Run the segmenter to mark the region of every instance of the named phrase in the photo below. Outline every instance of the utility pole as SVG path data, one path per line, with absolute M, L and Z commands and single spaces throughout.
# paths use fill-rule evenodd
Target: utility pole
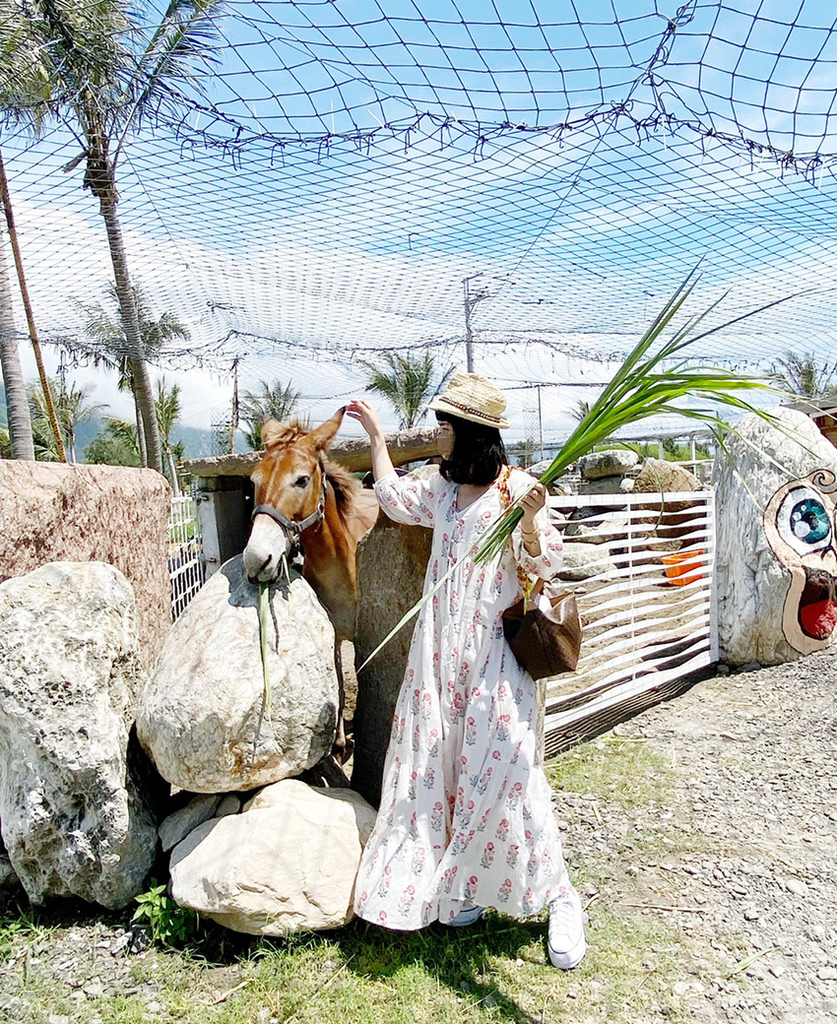
M 538 411 L 539 438 L 540 444 L 540 461 L 544 461 L 545 457 L 544 447 L 543 424 L 542 416 L 541 393 L 541 385 L 537 383 L 536 387 L 537 391 Z
M 466 360 L 466 368 L 469 373 L 473 373 L 473 362 L 471 316 L 472 309 L 478 302 L 488 297 L 488 291 L 482 288 L 472 296 L 470 292 L 470 282 L 483 274 L 477 273 L 463 279 L 465 326 Z

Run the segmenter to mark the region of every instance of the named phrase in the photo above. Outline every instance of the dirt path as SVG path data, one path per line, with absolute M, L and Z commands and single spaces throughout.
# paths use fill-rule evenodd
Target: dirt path
M 599 811 L 598 819 L 579 831 L 571 829 L 573 852 L 582 865 L 587 855 L 599 863 L 619 861 L 610 873 L 604 869 L 590 912 L 594 927 L 598 899 L 653 908 L 634 912 L 663 918 L 681 929 L 683 978 L 673 986 L 679 1016 L 699 1022 L 814 1024 L 837 1019 L 837 654 L 826 652 L 790 665 L 722 676 L 698 684 L 683 697 L 652 709 L 615 730 L 625 742 L 644 740 L 675 766 L 675 799 L 669 804 L 637 808 L 633 820 Z M 631 830 L 645 837 L 635 863 L 626 863 Z

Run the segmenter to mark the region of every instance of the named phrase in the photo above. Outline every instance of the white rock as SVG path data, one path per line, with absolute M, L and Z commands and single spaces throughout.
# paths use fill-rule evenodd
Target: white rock
M 171 849 L 199 825 L 214 817 L 221 801 L 221 796 L 213 794 L 209 795 L 201 794 L 194 797 L 185 805 L 166 817 L 159 827 L 159 837 L 162 850 L 166 852 Z
M 293 573 L 290 585 L 271 586 L 269 634 L 266 657 L 270 690 L 270 709 L 266 705 L 258 621 L 258 588 L 246 580 L 241 556 L 236 556 L 215 573 L 171 629 L 154 672 L 141 697 L 137 714 L 138 737 L 162 776 L 173 784 L 194 793 L 245 791 L 298 774 L 315 764 L 330 751 L 335 737 L 338 701 L 338 684 L 334 661 L 334 632 L 328 617 L 307 582 Z
M 800 603 L 791 590 L 803 588 L 807 566 L 831 581 L 832 590 L 837 563 L 827 543 L 808 546 L 800 540 L 795 551 L 782 544 L 782 558 L 766 535 L 764 511 L 775 497 L 783 501 L 778 491 L 799 480 L 800 496 L 811 491 L 806 477 L 816 470 L 837 473 L 837 449 L 821 435 L 813 422 L 801 412 L 785 409 L 772 411 L 780 415 L 780 429 L 753 414 L 743 417 L 727 440 L 731 458 L 717 458 L 715 472 L 718 514 L 717 581 L 719 633 L 721 657 L 731 664 L 780 664 L 829 645 L 830 635 L 819 642 L 803 636 L 799 625 Z M 818 491 L 831 535 L 834 544 L 834 502 L 832 494 Z M 781 507 L 771 514 L 775 530 L 778 515 L 783 513 Z M 788 506 L 786 520 L 793 510 Z
M 362 848 L 374 826 L 375 812 L 356 792 L 346 789 L 316 789 L 292 778 L 265 788 L 246 804 L 242 813 L 203 823 L 173 850 L 171 861 L 172 898 L 232 930 L 250 934 L 281 935 L 300 930 L 320 930 L 339 927 L 351 920 L 354 886 Z
M 616 571 L 616 566 L 607 549 L 599 545 L 584 543 L 574 543 L 569 541 L 564 545 L 562 562 L 558 575 L 560 579 L 572 582 L 578 582 L 592 578 L 610 575 Z
M 39 903 L 50 896 L 76 896 L 114 909 L 125 905 L 139 891 L 153 860 L 157 837 L 155 815 L 144 803 L 149 765 L 130 733 L 136 696 L 143 683 L 134 597 L 130 584 L 115 567 L 96 562 L 56 562 L 0 584 L 0 817 L 5 845 L 13 868 L 32 902 Z
M 615 449 L 592 453 L 579 459 L 578 464 L 579 472 L 584 480 L 595 480 L 600 478 L 625 475 L 639 463 L 639 457 L 636 452 L 626 449 Z

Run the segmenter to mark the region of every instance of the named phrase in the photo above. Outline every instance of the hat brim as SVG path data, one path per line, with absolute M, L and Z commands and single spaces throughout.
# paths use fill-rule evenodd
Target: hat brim
M 428 409 L 446 413 L 450 415 L 486 426 L 504 429 L 510 426 L 509 421 L 501 417 L 491 417 L 472 409 L 454 404 L 446 400 L 442 395 L 431 401 L 428 405 Z

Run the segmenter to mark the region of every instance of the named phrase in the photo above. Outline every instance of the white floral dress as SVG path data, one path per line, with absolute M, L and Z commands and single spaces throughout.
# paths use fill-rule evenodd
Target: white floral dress
M 536 913 L 569 885 L 547 780 L 537 758 L 535 683 L 519 666 L 504 638 L 501 615 L 521 595 L 517 567 L 550 579 L 560 564 L 562 541 L 543 510 L 536 516 L 542 555 L 533 559 L 525 552 L 517 529 L 510 544 L 488 564 L 476 566 L 470 550 L 505 508 L 501 486 L 514 498 L 532 484 L 530 475 L 511 469 L 465 510 L 457 506 L 458 486 L 438 474 L 426 479 L 389 475 L 376 483 L 376 494 L 385 513 L 398 522 L 431 527 L 434 533 L 424 588 L 426 593 L 455 563 L 455 570 L 420 612 L 413 635 L 405 677 L 396 706 L 377 821 L 362 858 L 355 890 L 355 910 L 359 917 L 392 929 L 415 930 L 435 920 L 449 921 L 465 904 L 493 907 L 517 917 Z

